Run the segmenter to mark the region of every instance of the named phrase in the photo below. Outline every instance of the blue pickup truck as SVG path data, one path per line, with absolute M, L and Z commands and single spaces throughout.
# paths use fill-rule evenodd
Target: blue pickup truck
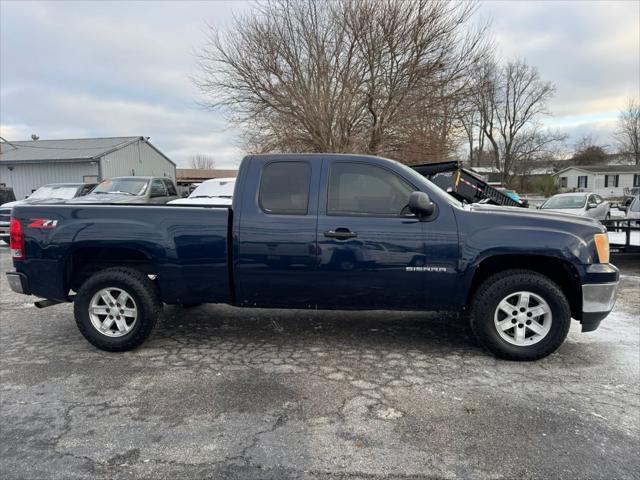
M 582 323 L 582 332 L 595 330 L 614 306 L 619 276 L 617 268 L 610 264 L 606 230 L 594 219 L 524 209 L 485 205 L 463 205 L 414 170 L 395 161 L 371 156 L 327 154 L 289 154 L 246 156 L 240 167 L 231 207 L 72 204 L 18 206 L 12 210 L 10 247 L 15 271 L 6 273 L 12 290 L 45 298 L 37 306 L 73 301 L 76 324 L 89 342 L 106 351 L 125 351 L 140 345 L 151 333 L 165 304 L 225 303 L 241 307 L 313 309 L 359 309 L 454 311 L 467 315 L 479 342 L 498 357 L 516 360 L 537 360 L 555 351 L 566 338 L 572 317 Z

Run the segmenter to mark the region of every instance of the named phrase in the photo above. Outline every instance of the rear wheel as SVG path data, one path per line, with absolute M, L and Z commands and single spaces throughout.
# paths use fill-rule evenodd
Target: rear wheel
M 162 307 L 156 287 L 146 275 L 133 268 L 108 268 L 92 275 L 82 284 L 74 301 L 74 314 L 79 330 L 88 341 L 100 349 L 110 351 L 128 351 L 138 346 L 148 338 L 161 314 Z
M 490 277 L 481 284 L 473 298 L 470 310 L 471 326 L 481 344 L 498 357 L 513 360 L 534 360 L 542 358 L 552 353 L 564 342 L 569 330 L 571 318 L 569 305 L 561 289 L 547 277 L 532 271 L 524 270 L 509 270 Z

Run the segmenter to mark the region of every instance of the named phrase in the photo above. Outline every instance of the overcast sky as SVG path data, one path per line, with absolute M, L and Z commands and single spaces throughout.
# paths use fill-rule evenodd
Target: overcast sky
M 203 153 L 215 156 L 218 168 L 237 165 L 242 156 L 239 132 L 229 127 L 223 115 L 202 110 L 196 103 L 197 93 L 188 77 L 196 71 L 194 52 L 205 40 L 205 21 L 218 26 L 228 25 L 234 13 L 251 7 L 246 2 L 33 2 L 0 0 L 0 136 L 10 140 L 24 140 L 36 132 L 42 139 L 144 135 L 180 165 L 187 165 L 190 154 Z M 640 97 L 640 1 L 624 2 L 524 2 L 490 1 L 481 3 L 476 19 L 479 23 L 490 19 L 499 56 L 505 60 L 517 56 L 538 67 L 543 78 L 555 83 L 558 93 L 550 106 L 553 115 L 545 123 L 568 132 L 573 142 L 585 135 L 592 135 L 602 144 L 613 144 L 610 136 L 618 113 L 630 96 Z

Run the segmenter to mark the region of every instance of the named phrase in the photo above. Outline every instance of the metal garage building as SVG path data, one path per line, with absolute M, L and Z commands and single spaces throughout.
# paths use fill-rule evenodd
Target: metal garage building
M 167 177 L 176 180 L 176 164 L 150 143 L 148 137 L 137 136 L 131 137 L 18 141 L 0 143 L 0 182 L 14 188 L 16 199 L 22 199 L 44 184 L 70 182 L 94 182 L 113 177 L 134 175 Z

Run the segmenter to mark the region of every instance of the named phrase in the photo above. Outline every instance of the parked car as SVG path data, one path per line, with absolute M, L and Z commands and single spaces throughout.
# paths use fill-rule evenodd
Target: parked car
M 90 192 L 96 185 L 95 183 L 60 183 L 58 184 L 50 184 L 42 186 L 32 193 L 28 198 L 21 200 L 15 200 L 10 202 L 4 203 L 0 206 L 0 239 L 8 243 L 9 241 L 9 235 L 10 219 L 12 208 L 17 205 L 30 204 L 40 204 L 61 203 L 72 198 L 83 196 Z
M 16 200 L 16 198 L 12 187 L 7 187 L 5 183 L 0 183 L 0 205 Z
M 541 205 L 540 209 L 583 216 L 594 218 L 598 220 L 607 220 L 611 218 L 610 209 L 610 203 L 602 198 L 600 195 L 581 192 L 577 193 L 566 193 L 554 195 Z
M 165 304 L 227 303 L 242 307 L 315 309 L 410 310 L 467 312 L 478 341 L 497 356 L 517 360 L 537 360 L 556 350 L 565 341 L 572 317 L 581 322 L 583 332 L 595 331 L 614 306 L 620 271 L 610 263 L 606 230 L 596 219 L 489 205 L 463 205 L 414 170 L 395 161 L 371 156 L 328 154 L 253 155 L 242 160 L 231 207 L 83 205 L 26 205 L 15 207 L 11 221 L 11 248 L 14 270 L 6 274 L 14 292 L 41 296 L 40 307 L 62 302 L 73 302 L 77 326 L 88 341 L 107 351 L 127 351 L 141 344 L 152 332 Z
M 623 209 L 625 212 L 625 219 L 632 220 L 640 220 L 640 195 L 636 195 L 631 201 L 628 206 L 624 207 L 618 207 Z
M 105 180 L 97 185 L 90 195 L 68 201 L 67 203 L 139 203 L 164 204 L 171 200 L 179 198 L 176 187 L 171 179 L 162 177 L 155 177 L 133 176 L 131 177 L 119 177 Z
M 233 193 L 235 184 L 235 178 L 220 178 L 207 180 L 199 184 L 190 195 L 186 198 L 169 201 L 168 204 L 175 205 L 217 205 L 224 206 L 232 204 Z

